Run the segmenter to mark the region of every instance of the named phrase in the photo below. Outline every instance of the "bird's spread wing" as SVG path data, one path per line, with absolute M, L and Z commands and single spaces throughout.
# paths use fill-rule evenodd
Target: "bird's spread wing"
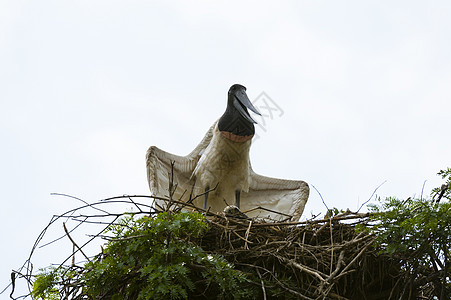
M 209 144 L 212 137 L 212 132 L 216 122 L 210 128 L 200 143 L 191 153 L 186 156 L 179 156 L 164 151 L 152 145 L 148 150 L 146 155 L 147 175 L 149 185 L 152 195 L 158 197 L 169 197 L 169 185 L 171 181 L 174 185 L 173 192 L 174 190 L 173 199 L 186 201 L 189 197 L 193 189 L 194 185 L 192 174 L 197 162 L 204 150 Z M 194 191 L 194 195 L 204 192 Z
M 309 195 L 309 189 L 308 184 L 302 181 L 287 180 L 267 177 L 257 174 L 250 168 L 249 192 L 241 192 L 241 210 L 250 217 L 267 218 L 277 220 L 283 220 L 290 217 L 294 221 L 298 220 L 302 214 Z M 202 154 L 210 143 L 217 121 L 210 128 L 203 139 L 193 151 L 186 156 L 179 156 L 164 151 L 154 146 L 150 147 L 146 155 L 147 167 L 147 173 L 149 185 L 152 195 L 158 197 L 169 197 L 169 183 L 173 182 L 173 199 L 185 201 L 204 192 L 200 187 L 196 187 L 192 174 Z M 156 201 L 157 206 L 163 206 L 165 201 Z
M 242 205 L 241 210 L 251 217 L 266 218 L 278 220 L 283 220 L 289 218 L 287 215 L 291 216 L 291 221 L 297 221 L 302 214 L 309 195 L 309 187 L 307 183 L 303 181 L 287 180 L 267 177 L 257 174 L 251 169 L 251 176 L 249 192 L 241 194 L 241 201 Z M 260 207 L 262 209 L 254 209 Z M 274 212 L 280 212 L 280 214 Z

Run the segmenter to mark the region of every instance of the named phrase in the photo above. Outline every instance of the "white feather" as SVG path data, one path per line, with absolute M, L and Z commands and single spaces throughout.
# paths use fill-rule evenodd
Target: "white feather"
M 188 156 L 179 156 L 168 153 L 154 146 L 150 147 L 146 155 L 148 180 L 150 189 L 153 196 L 162 197 L 168 197 L 171 174 L 171 162 L 173 162 L 173 183 L 177 185 L 173 196 L 175 200 L 187 201 L 191 197 L 204 193 L 207 188 L 216 188 L 208 194 L 208 206 L 211 211 L 222 212 L 225 207 L 235 203 L 235 191 L 240 190 L 240 209 L 250 217 L 267 218 L 281 220 L 287 218 L 283 214 L 292 216 L 292 220 L 297 220 L 301 216 L 308 198 L 309 190 L 308 184 L 302 181 L 286 180 L 267 177 L 256 174 L 251 167 L 249 158 L 250 140 L 243 142 L 234 142 L 224 137 L 217 128 L 217 121 L 211 127 L 199 145 Z M 193 202 L 197 207 L 202 207 L 204 197 L 199 197 Z M 166 202 L 157 200 L 156 204 L 162 206 Z M 283 213 L 279 214 L 271 211 Z

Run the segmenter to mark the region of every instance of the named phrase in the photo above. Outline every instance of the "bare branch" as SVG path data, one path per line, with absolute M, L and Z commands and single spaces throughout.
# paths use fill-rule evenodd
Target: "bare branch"
M 63 227 L 66 234 L 68 238 L 69 238 L 73 245 L 75 247 L 80 251 L 87 260 L 90 261 L 89 257 L 88 257 L 76 243 L 72 238 L 69 233 L 69 231 L 68 231 L 65 223 L 63 221 Z M 75 257 L 75 250 L 73 253 L 73 257 Z M 73 264 L 74 266 L 74 263 Z
M 368 200 L 363 203 L 362 204 L 357 211 L 357 214 L 360 210 L 360 209 L 370 201 L 371 201 L 371 200 L 376 192 L 381 186 L 387 182 L 387 180 L 386 180 L 383 182 L 378 186 L 376 188 L 373 192 Z

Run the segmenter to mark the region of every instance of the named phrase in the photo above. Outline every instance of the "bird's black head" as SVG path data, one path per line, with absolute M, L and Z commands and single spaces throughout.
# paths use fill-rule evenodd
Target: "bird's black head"
M 246 93 L 246 88 L 239 84 L 235 84 L 230 87 L 228 94 L 228 101 L 226 110 L 220 119 L 218 125 L 220 132 L 229 133 L 236 136 L 244 137 L 248 136 L 252 137 L 255 132 L 254 123 L 256 123 L 249 114 L 248 109 L 259 115 L 260 114 L 250 101 Z

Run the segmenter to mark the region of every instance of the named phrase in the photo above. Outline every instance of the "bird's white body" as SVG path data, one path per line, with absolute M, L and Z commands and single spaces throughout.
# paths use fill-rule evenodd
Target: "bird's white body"
M 267 218 L 278 220 L 288 219 L 297 220 L 301 216 L 309 194 L 308 184 L 302 181 L 286 180 L 267 177 L 256 174 L 251 167 L 249 157 L 249 152 L 251 140 L 236 142 L 225 137 L 218 129 L 217 121 L 215 122 L 199 145 L 188 156 L 177 156 L 161 150 L 154 146 L 150 147 L 147 153 L 147 170 L 149 185 L 153 196 L 162 197 L 169 197 L 169 183 L 172 177 L 176 186 L 173 199 L 186 201 L 204 193 L 206 189 L 213 189 L 208 196 L 208 207 L 210 211 L 221 212 L 228 205 L 235 203 L 235 191 L 240 191 L 240 209 L 250 217 Z M 201 208 L 204 197 L 198 197 L 192 203 Z M 164 206 L 165 202 L 157 200 L 156 205 Z
M 225 203 L 234 205 L 235 191 L 245 192 L 249 192 L 250 176 L 249 151 L 251 143 L 250 139 L 243 142 L 236 142 L 229 139 L 221 134 L 216 123 L 213 129 L 213 134 L 210 142 L 203 152 L 194 170 L 193 175 L 196 179 L 197 184 L 205 188 L 215 188 L 208 196 L 211 204 L 210 208 L 216 211 L 222 209 L 226 206 Z

